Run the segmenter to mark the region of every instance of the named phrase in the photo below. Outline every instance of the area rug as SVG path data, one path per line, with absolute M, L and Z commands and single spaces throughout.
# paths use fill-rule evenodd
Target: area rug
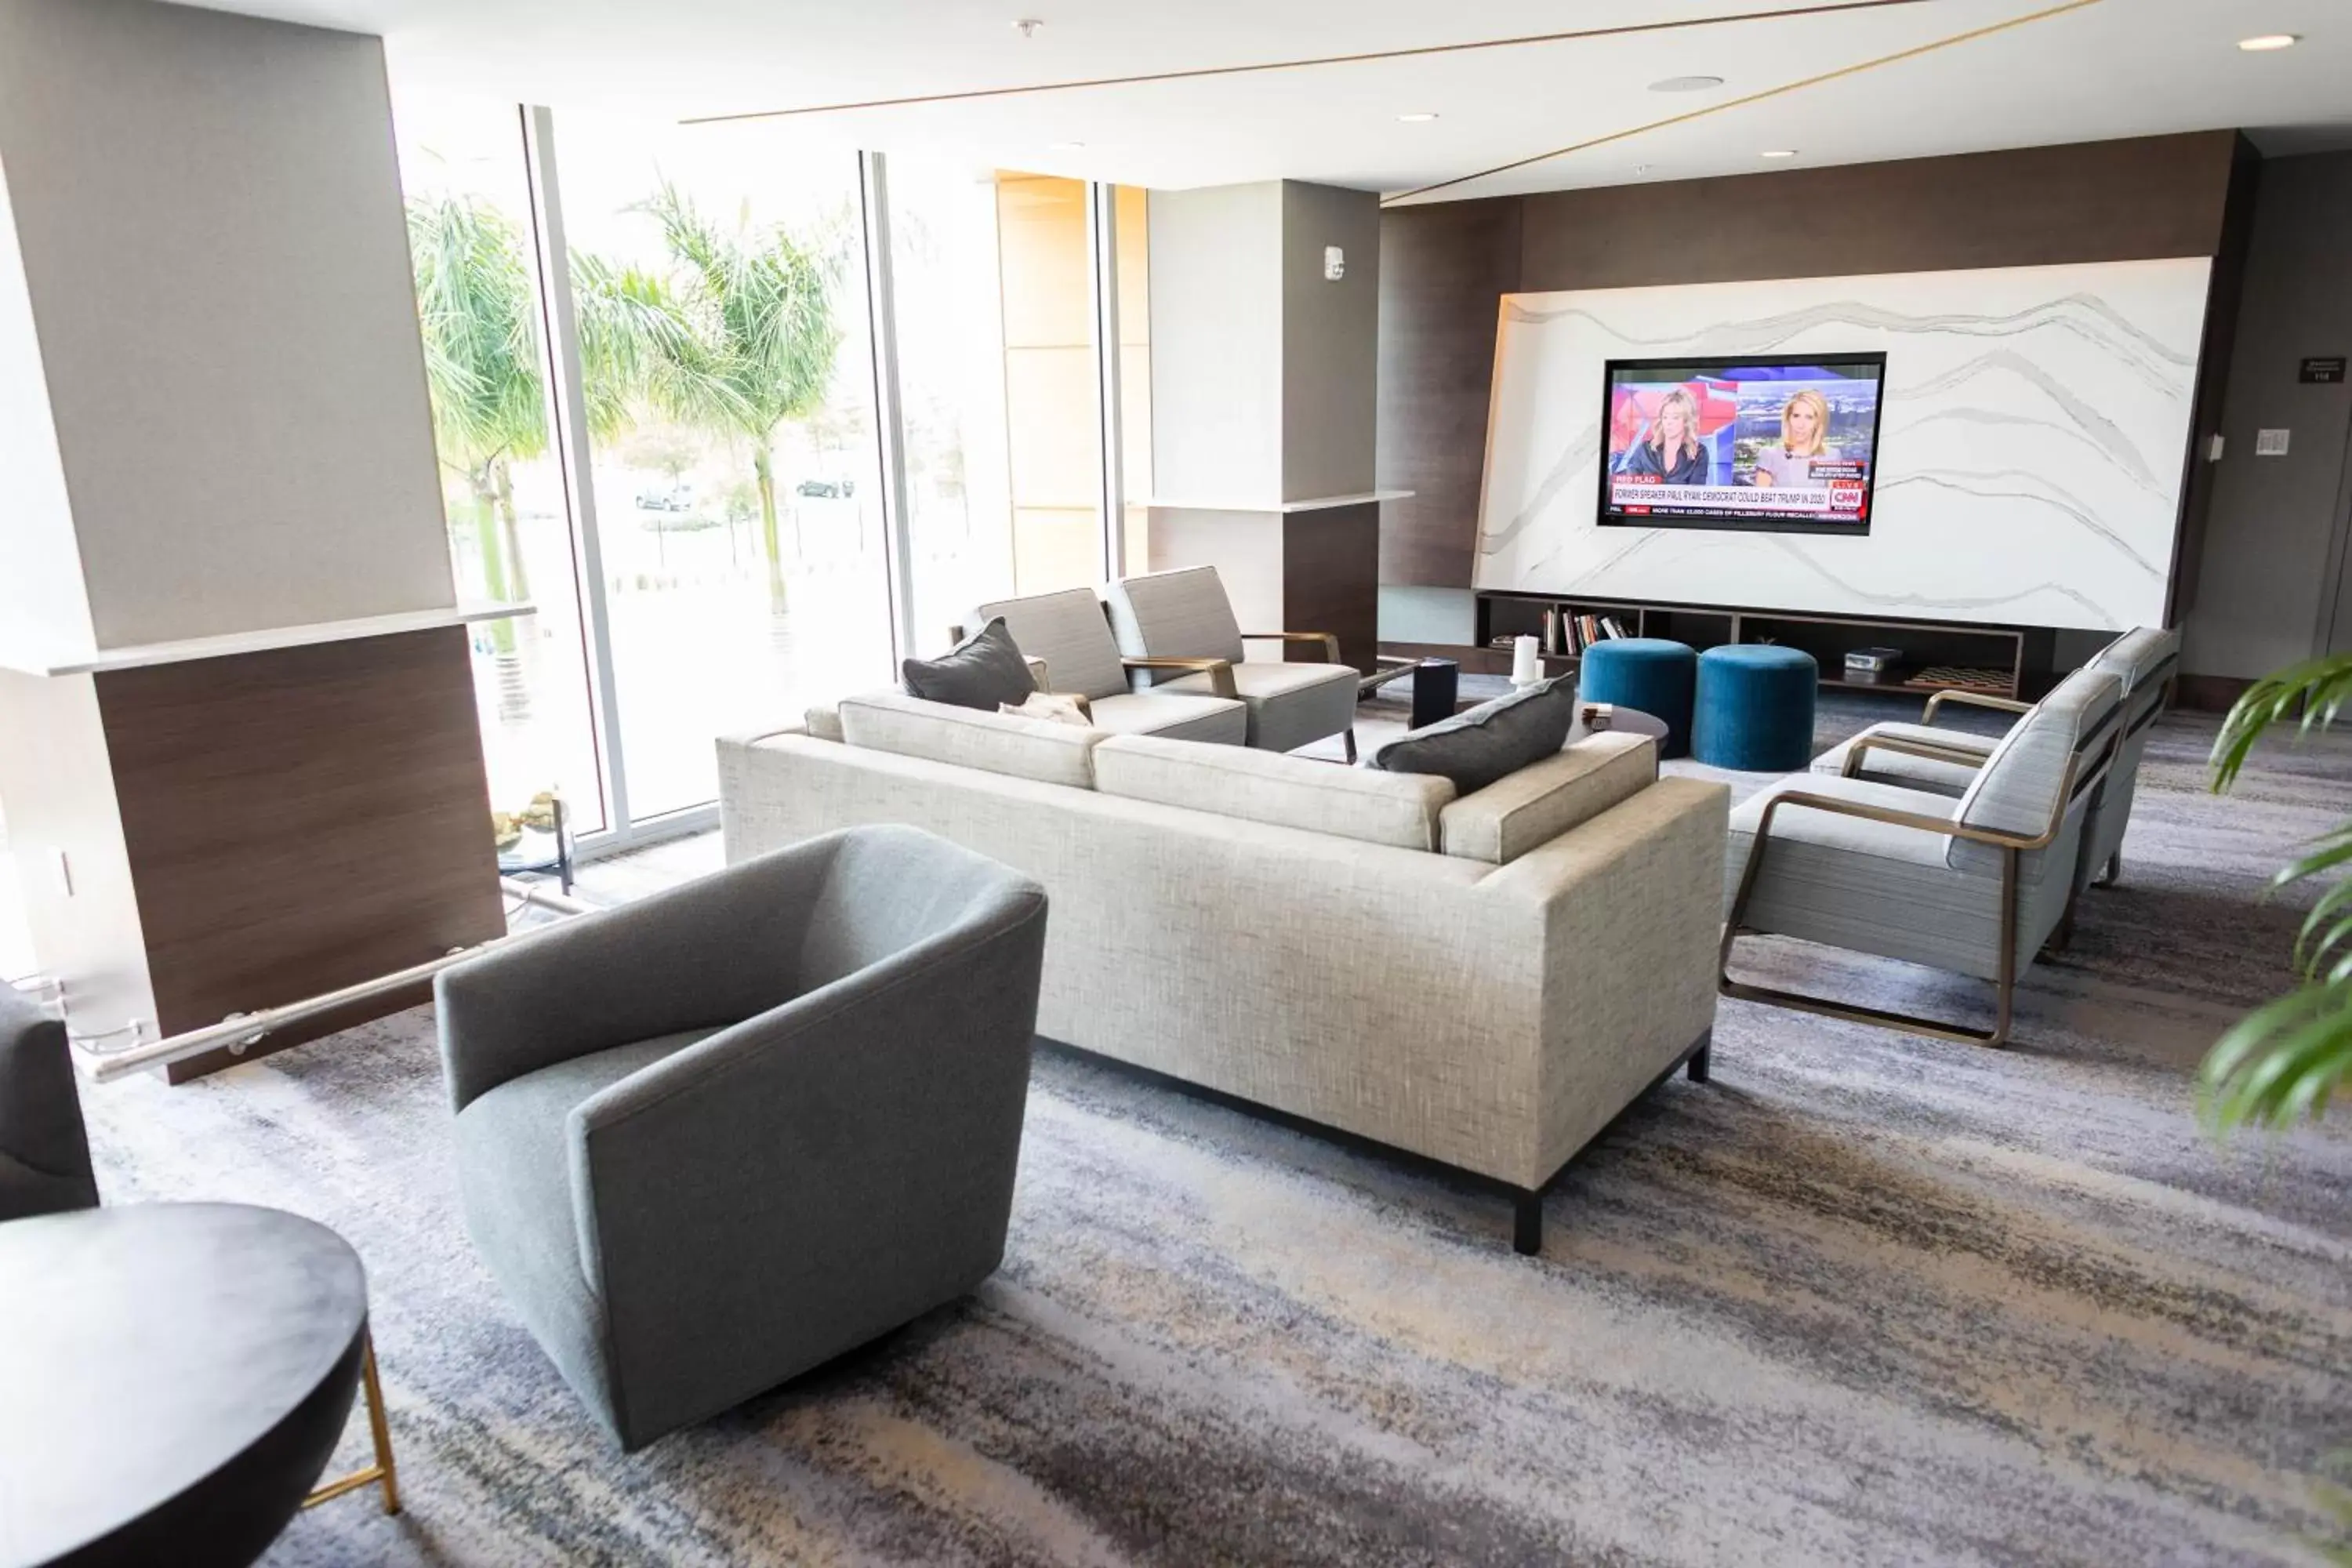
M 2193 1121 L 2193 1066 L 2237 1010 L 2283 984 L 2295 903 L 2257 900 L 2267 869 L 2352 802 L 2352 747 L 2265 758 L 2229 802 L 2201 792 L 2210 723 L 2168 719 L 2157 735 L 2118 888 L 2088 897 L 2073 952 L 2028 973 L 2016 1047 L 1995 1052 L 1735 1003 L 1721 1009 L 1712 1085 L 1670 1081 L 1624 1116 L 1550 1192 L 1542 1257 L 1510 1252 L 1507 1205 L 1488 1190 L 1293 1131 L 1053 1048 L 1038 1055 L 1008 1259 L 975 1296 L 714 1422 L 623 1458 L 593 1426 L 502 1301 L 464 1237 L 428 1012 L 409 1013 L 177 1089 L 145 1080 L 87 1093 L 107 1199 L 230 1198 L 281 1205 L 333 1226 L 363 1255 L 408 1508 L 395 1520 L 354 1496 L 302 1515 L 268 1560 L 274 1563 L 2032 1563 L 2307 1561 L 2330 1527 L 2313 1479 L 2352 1438 L 2352 1138 L 2337 1126 L 2219 1147 Z M 1780 982 L 1981 1017 L 1982 986 L 1783 943 L 1758 942 L 1747 963 Z

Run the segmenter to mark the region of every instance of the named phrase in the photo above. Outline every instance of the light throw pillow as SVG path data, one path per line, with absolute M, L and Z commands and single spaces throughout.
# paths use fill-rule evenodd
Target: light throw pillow
M 1085 700 L 1074 694 L 1054 693 L 1036 691 L 1019 703 L 1008 702 L 1000 703 L 998 710 L 1002 713 L 1091 729 L 1091 721 L 1086 710 Z
M 1454 783 L 1458 795 L 1468 795 L 1561 750 L 1577 721 L 1579 705 L 1574 676 L 1563 674 L 1412 732 L 1380 748 L 1369 764 L 1383 771 L 1440 775 Z
M 1006 704 L 1017 705 L 1037 689 L 1031 670 L 1000 616 L 992 619 L 938 659 L 908 658 L 902 662 L 902 687 L 908 695 L 930 701 L 994 712 Z

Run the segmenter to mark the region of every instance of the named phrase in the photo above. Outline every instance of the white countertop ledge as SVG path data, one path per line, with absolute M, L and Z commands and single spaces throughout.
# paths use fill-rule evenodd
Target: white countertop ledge
M 1190 500 L 1176 499 L 1152 498 L 1141 503 L 1153 509 L 1285 514 L 1408 499 L 1416 493 L 1410 489 L 1378 489 L 1370 491 L 1283 501 L 1259 503 Z
M 527 603 L 484 603 L 106 649 L 53 663 L 21 667 L 29 673 L 52 677 L 107 672 L 418 631 L 535 615 L 536 605 Z

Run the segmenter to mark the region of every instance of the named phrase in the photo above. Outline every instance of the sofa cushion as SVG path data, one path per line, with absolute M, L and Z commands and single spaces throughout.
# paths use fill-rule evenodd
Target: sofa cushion
M 804 723 L 807 732 L 814 738 L 839 742 L 844 739 L 838 703 L 825 703 L 810 706 L 804 712 Z
M 911 697 L 992 712 L 1008 704 L 1016 706 L 1037 689 L 1029 666 L 999 616 L 969 636 L 949 652 L 934 659 L 907 658 L 900 666 L 904 689 Z
M 1190 694 L 1165 694 L 1156 691 L 1149 694 L 1119 693 L 1090 700 L 1090 711 L 1096 729 L 1108 733 L 1157 735 L 1166 738 L 1241 746 L 1247 741 L 1248 710 L 1237 700 Z
M 1657 778 L 1657 743 L 1647 736 L 1623 732 L 1594 733 L 1473 794 L 1458 797 L 1444 806 L 1439 816 L 1440 843 L 1444 854 L 1504 865 L 1650 786 Z
M 1290 751 L 1346 731 L 1353 721 L 1361 677 L 1353 666 L 1247 660 L 1230 667 L 1235 695 L 1248 710 L 1248 744 L 1262 750 Z M 1160 686 L 1158 691 L 1206 694 L 1213 691 L 1213 678 L 1206 672 L 1181 677 Z
M 892 693 L 875 693 L 843 700 L 838 708 L 844 740 L 850 747 L 876 750 L 1081 789 L 1093 788 L 1092 751 L 1104 731 L 952 706 Z
M 1452 780 L 1458 795 L 1470 795 L 1561 749 L 1576 721 L 1579 708 L 1574 677 L 1562 675 L 1410 733 L 1381 747 L 1370 761 L 1372 767 L 1391 772 L 1440 774 Z
M 1453 796 L 1452 784 L 1440 777 L 1385 773 L 1267 752 L 1139 735 L 1108 739 L 1094 753 L 1098 793 L 1423 852 L 1436 847 L 1438 812 Z

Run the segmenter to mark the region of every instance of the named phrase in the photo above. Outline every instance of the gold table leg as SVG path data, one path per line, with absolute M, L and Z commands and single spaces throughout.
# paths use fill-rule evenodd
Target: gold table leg
M 374 1465 L 320 1486 L 305 1499 L 303 1508 L 310 1508 L 368 1486 L 381 1483 L 385 1514 L 397 1515 L 401 1510 L 396 1468 L 383 1397 L 371 1330 L 363 1331 L 362 1380 L 374 1455 Z

